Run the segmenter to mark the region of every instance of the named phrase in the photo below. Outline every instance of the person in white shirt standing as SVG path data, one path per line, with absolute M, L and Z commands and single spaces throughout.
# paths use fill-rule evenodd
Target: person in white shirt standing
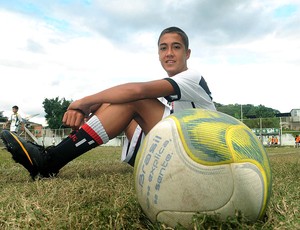
M 19 107 L 15 105 L 15 106 L 12 107 L 12 113 L 13 111 L 12 115 L 11 115 L 9 120 L 4 124 L 4 128 L 6 128 L 10 123 L 10 131 L 16 133 L 18 133 L 21 127 L 22 123 L 22 118 L 20 114 L 18 114 Z

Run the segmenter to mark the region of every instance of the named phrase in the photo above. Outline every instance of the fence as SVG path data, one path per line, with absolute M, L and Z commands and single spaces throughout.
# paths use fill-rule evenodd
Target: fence
M 72 130 L 68 128 L 64 129 L 51 129 L 33 130 L 28 130 L 32 133 L 37 137 L 37 143 L 45 146 L 56 145 L 59 143 L 70 134 Z M 107 143 L 102 146 L 121 146 L 123 145 L 125 136 L 121 135 L 111 140 Z M 29 139 L 29 137 L 28 133 L 25 133 L 25 139 Z
M 270 141 L 271 137 L 278 138 L 278 145 L 285 146 L 295 146 L 295 136 L 300 134 L 300 122 L 292 118 L 294 117 L 275 117 L 273 118 L 262 118 L 244 119 L 241 121 L 245 124 L 251 129 L 262 142 L 263 144 L 267 146 L 271 145 Z

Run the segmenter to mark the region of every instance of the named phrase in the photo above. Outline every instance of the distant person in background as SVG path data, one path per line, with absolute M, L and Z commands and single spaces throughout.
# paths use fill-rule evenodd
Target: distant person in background
M 274 145 L 278 145 L 279 141 L 277 136 L 275 136 L 274 139 Z
M 8 121 L 5 123 L 3 128 L 5 129 L 9 124 L 10 126 L 10 131 L 16 133 L 18 133 L 21 127 L 22 123 L 22 117 L 18 113 L 19 107 L 15 105 L 15 106 L 12 107 L 12 112 L 13 112 Z
M 300 142 L 300 135 L 296 135 L 295 140 L 295 148 L 299 148 Z
M 270 135 L 268 138 L 268 146 L 270 147 L 272 144 L 272 137 Z

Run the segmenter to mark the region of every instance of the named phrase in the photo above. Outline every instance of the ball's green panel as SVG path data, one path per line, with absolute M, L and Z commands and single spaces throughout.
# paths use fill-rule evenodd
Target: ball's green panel
M 226 135 L 227 129 L 233 126 L 242 124 L 240 121 L 222 113 L 212 111 L 197 109 L 189 109 L 173 115 L 169 116 L 176 121 L 178 131 L 179 131 L 181 136 L 181 140 L 184 144 L 187 151 L 193 155 L 194 160 L 198 161 L 206 165 L 217 165 L 221 163 L 228 163 L 233 162 L 233 158 L 229 151 L 226 139 Z
M 269 164 L 267 156 L 266 158 L 266 153 L 262 145 L 257 138 L 248 127 L 238 120 L 230 116 L 220 112 L 198 109 L 188 109 L 174 115 L 170 116 L 175 121 L 183 143 L 187 152 L 197 162 L 207 165 L 217 165 L 226 163 L 241 162 L 252 160 L 256 161 L 260 164 Z

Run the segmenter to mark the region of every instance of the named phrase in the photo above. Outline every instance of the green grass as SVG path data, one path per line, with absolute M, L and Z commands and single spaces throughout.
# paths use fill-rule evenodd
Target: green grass
M 11 159 L 10 154 L 0 148 L 0 229 L 134 229 L 171 229 L 161 224 L 152 224 L 143 213 L 137 201 L 134 188 L 133 173 L 133 168 L 120 162 L 121 147 L 98 147 L 73 161 L 63 168 L 57 178 L 37 180 L 33 182 L 25 169 Z M 247 223 L 241 214 L 224 222 L 218 221 L 218 217 L 203 215 L 196 216 L 194 221 L 195 229 L 300 229 L 300 182 L 299 178 L 300 172 L 300 149 L 288 148 L 268 148 L 273 175 L 273 191 L 267 211 L 265 220 L 251 224 Z M 175 229 L 183 229 L 179 226 Z

